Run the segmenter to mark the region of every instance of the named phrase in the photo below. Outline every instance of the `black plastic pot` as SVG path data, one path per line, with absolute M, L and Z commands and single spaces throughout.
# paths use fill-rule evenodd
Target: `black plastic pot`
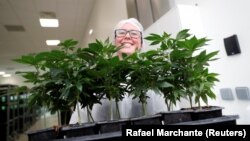
M 59 139 L 64 137 L 62 135 L 58 133 L 58 134 L 56 133 L 54 128 L 45 128 L 47 129 L 43 129 L 32 132 L 28 132 L 27 134 L 28 136 L 28 140 L 31 141 L 45 141 L 55 139 Z
M 190 110 L 178 110 L 180 111 L 176 111 L 164 112 L 158 113 L 162 115 L 162 120 L 164 125 L 166 125 L 174 123 L 178 123 L 183 122 L 192 121 L 192 119 L 191 115 L 192 111 Z
M 122 120 L 107 121 L 98 122 L 97 125 L 99 129 L 100 134 L 101 133 L 105 133 L 112 132 L 121 131 L 122 129 L 122 125 L 130 125 L 130 120 L 128 119 L 120 119 Z
M 131 121 L 131 125 L 162 125 L 162 116 L 161 114 L 157 114 L 155 115 L 145 116 L 136 118 L 132 118 L 130 121 Z
M 100 140 L 104 141 L 121 140 L 121 135 L 122 125 L 181 125 L 237 125 L 236 119 L 240 118 L 238 115 L 230 116 L 226 116 L 222 115 L 222 107 L 212 106 L 214 107 L 204 107 L 201 109 L 184 109 L 176 111 L 164 112 L 158 113 L 158 114 L 140 117 L 128 119 L 124 119 L 115 121 L 104 121 L 96 123 L 87 123 L 82 125 L 68 126 L 62 128 L 59 136 L 56 136 L 54 129 L 39 131 L 36 132 L 37 135 L 29 133 L 29 141 L 34 141 L 55 140 L 74 141 L 83 140 L 81 141 L 90 140 Z M 62 139 L 63 136 L 66 139 Z
M 236 120 L 240 117 L 237 115 L 226 115 L 228 116 L 224 116 L 212 118 L 203 119 L 194 121 L 183 122 L 172 124 L 170 125 L 235 125 L 237 124 Z
M 194 112 L 191 112 L 192 121 L 193 120 L 198 120 L 212 118 L 221 117 L 222 115 L 222 109 L 223 109 L 222 107 L 214 106 L 203 106 L 205 107 L 201 107 L 201 109 L 197 108 L 192 111 Z
M 76 124 L 68 126 L 62 128 L 61 131 L 64 137 L 64 138 L 68 138 L 81 136 L 90 135 L 98 134 L 99 132 L 98 128 L 96 124 L 97 123 L 86 123 L 79 125 L 80 124 Z
M 64 139 L 60 139 L 50 140 L 53 141 L 122 141 L 122 134 L 119 130 L 118 132 L 113 132 L 100 134 L 94 135 L 89 135 L 81 137 L 68 138 Z

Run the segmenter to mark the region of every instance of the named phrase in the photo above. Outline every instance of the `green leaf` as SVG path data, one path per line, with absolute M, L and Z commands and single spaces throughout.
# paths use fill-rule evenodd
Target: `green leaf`
M 80 84 L 82 83 L 78 81 L 76 84 L 76 86 L 79 92 L 82 92 L 83 88 L 82 84 Z
M 185 29 L 181 30 L 181 31 L 177 33 L 176 40 L 179 40 L 188 38 L 190 36 L 189 32 L 188 34 L 189 29 Z
M 27 64 L 33 66 L 37 65 L 37 63 L 35 59 L 34 55 L 30 55 L 32 54 L 28 55 L 24 55 L 20 57 L 22 58 L 14 59 L 13 60 L 13 61 L 23 64 Z
M 151 33 L 150 35 L 144 38 L 145 39 L 151 41 L 155 41 L 156 40 L 161 41 L 162 39 L 162 37 L 161 36 L 157 34 Z
M 163 88 L 174 87 L 173 85 L 167 82 L 162 82 L 164 83 L 161 83 L 159 87 Z

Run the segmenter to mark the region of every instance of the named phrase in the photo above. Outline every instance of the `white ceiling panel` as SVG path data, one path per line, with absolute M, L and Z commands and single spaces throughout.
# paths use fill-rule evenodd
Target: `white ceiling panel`
M 24 66 L 16 63 L 11 60 L 17 58 L 24 54 L 33 53 L 43 51 L 47 51 L 52 49 L 55 47 L 49 47 L 45 45 L 45 40 L 50 39 L 56 39 L 63 40 L 71 38 L 77 40 L 81 43 L 82 42 L 84 33 L 88 24 L 88 19 L 91 14 L 91 10 L 94 4 L 95 4 L 95 0 L 0 0 L 0 71 L 6 71 L 10 70 L 18 71 L 19 69 L 23 69 Z M 59 28 L 44 28 L 40 27 L 39 20 L 40 12 L 55 12 L 56 16 L 59 20 Z M 18 31 L 11 32 L 6 30 L 5 25 L 19 25 L 24 27 L 25 31 L 23 32 L 16 32 Z

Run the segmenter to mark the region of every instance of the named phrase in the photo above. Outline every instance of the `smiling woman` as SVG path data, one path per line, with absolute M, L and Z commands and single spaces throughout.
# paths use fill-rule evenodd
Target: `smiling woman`
M 115 31 L 115 44 L 116 46 L 122 48 L 118 51 L 118 55 L 120 58 L 121 59 L 123 53 L 129 55 L 130 55 L 136 51 L 141 49 L 143 42 L 143 35 L 142 37 L 143 28 L 141 24 L 136 19 L 132 18 L 129 19 L 120 21 L 115 28 L 114 33 Z
M 95 121 L 100 121 L 117 119 L 122 118 L 137 117 L 141 115 L 142 115 L 140 104 L 135 100 L 132 100 L 132 98 L 128 96 L 124 96 L 124 94 L 120 94 L 118 98 L 122 97 L 123 100 L 121 101 L 116 98 L 113 97 L 108 94 L 105 99 L 102 99 L 101 105 L 97 104 L 95 104 L 92 110 L 93 117 Z M 137 19 L 133 18 L 129 18 L 131 19 L 126 19 L 122 20 L 115 26 L 114 31 L 114 45 L 120 49 L 117 52 L 117 56 L 118 56 L 121 61 L 123 56 L 124 55 L 130 55 L 137 51 L 141 49 L 143 42 L 143 36 L 142 31 L 143 33 L 143 28 L 142 26 Z M 81 115 L 82 121 L 86 121 L 87 119 L 87 114 L 86 109 L 82 109 L 81 111 Z M 73 124 L 77 122 L 77 114 L 78 113 L 74 112 L 71 118 L 70 123 Z
M 115 27 L 114 31 L 115 37 L 115 45 L 120 48 L 117 53 L 117 54 L 121 60 L 123 55 L 123 54 L 130 55 L 141 49 L 143 45 L 143 27 L 141 23 L 136 19 L 135 18 L 131 18 L 129 19 L 121 20 Z M 131 96 L 125 96 L 123 100 L 123 101 L 120 102 L 120 107 L 117 108 L 121 109 L 121 116 L 124 118 L 137 117 L 142 115 L 141 106 L 138 102 L 138 99 L 134 99 L 132 100 Z

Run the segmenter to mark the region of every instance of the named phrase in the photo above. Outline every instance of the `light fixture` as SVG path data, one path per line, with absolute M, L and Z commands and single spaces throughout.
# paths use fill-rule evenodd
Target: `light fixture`
M 45 12 L 40 12 L 40 17 L 39 22 L 40 20 L 40 25 L 43 27 L 59 27 L 59 21 L 56 17 L 56 14 L 54 12 L 50 12 L 44 11 Z
M 1 76 L 6 77 L 11 77 L 11 74 L 4 74 Z
M 60 42 L 60 40 L 46 40 L 46 44 L 49 46 L 57 46 Z
M 91 35 L 93 33 L 93 29 L 90 29 L 89 31 L 89 35 Z
M 59 27 L 59 24 L 58 19 L 39 19 L 40 23 L 41 26 L 44 27 Z
M 0 71 L 0 75 L 4 75 L 5 73 L 6 72 Z

